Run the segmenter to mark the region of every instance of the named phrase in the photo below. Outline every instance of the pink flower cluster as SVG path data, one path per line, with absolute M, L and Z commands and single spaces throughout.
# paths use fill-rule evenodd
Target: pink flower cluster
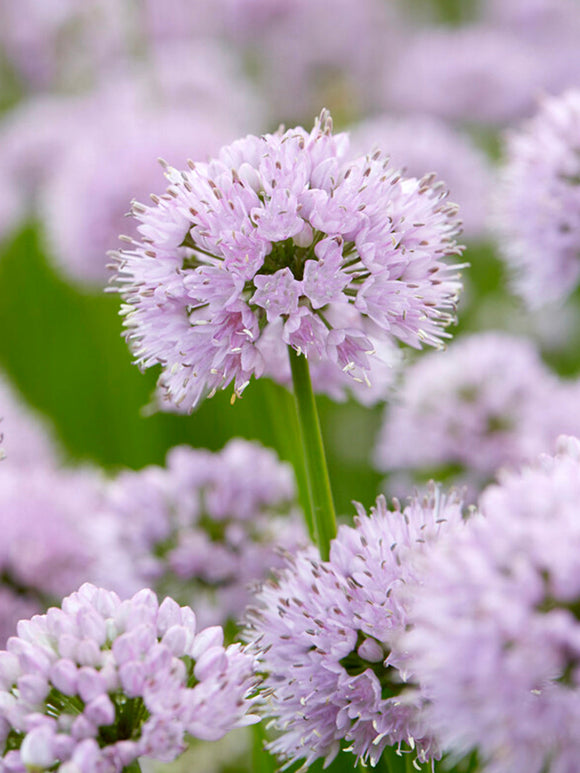
M 118 534 L 120 551 L 133 572 L 137 587 L 150 586 L 183 602 L 195 604 L 198 620 L 202 625 L 236 623 L 249 600 L 249 586 L 268 577 L 271 570 L 281 565 L 280 548 L 292 551 L 309 543 L 301 514 L 295 504 L 296 495 L 293 474 L 290 466 L 279 461 L 273 452 L 249 441 L 234 439 L 219 453 L 211 453 L 205 450 L 180 447 L 170 450 L 165 467 L 150 466 L 140 471 L 125 471 L 109 483 L 106 489 L 106 512 L 113 519 Z
M 218 739 L 231 729 L 257 720 L 248 712 L 253 703 L 249 696 L 255 682 L 253 657 L 236 644 L 224 649 L 222 628 L 216 627 L 197 631 L 194 612 L 167 597 L 160 605 L 151 590 L 144 590 L 124 602 L 114 593 L 86 584 L 62 601 L 62 608 L 52 608 L 44 615 L 19 622 L 18 635 L 8 640 L 7 650 L 0 653 L 0 738 L 4 748 L 2 769 L 8 773 L 25 773 L 30 769 L 56 769 L 63 773 L 104 771 L 120 771 L 142 755 L 170 762 L 185 750 L 184 733 L 208 740 Z
M 404 509 L 396 501 L 394 509 L 390 510 L 381 496 L 368 517 L 360 505 L 355 527 L 341 526 L 337 537 L 331 544 L 330 561 L 324 562 L 311 550 L 296 554 L 274 580 L 265 584 L 256 597 L 256 607 L 249 610 L 247 637 L 258 646 L 266 691 L 264 710 L 279 733 L 269 748 L 288 764 L 303 758 L 305 767 L 318 758 L 325 758 L 327 765 L 346 745 L 357 757 L 376 765 L 386 746 L 407 744 L 421 762 L 439 754 L 437 744 L 422 719 L 424 695 L 417 688 L 405 652 L 396 643 L 408 623 L 406 607 L 396 600 L 396 591 L 413 578 L 415 557 L 462 517 L 462 503 L 454 493 L 446 497 L 434 486 L 427 497 L 411 501 Z
M 386 409 L 375 451 L 375 464 L 380 470 L 404 475 L 421 473 L 431 475 L 451 469 L 478 492 L 490 480 L 499 468 L 532 459 L 544 450 L 551 448 L 559 433 L 575 434 L 580 431 L 577 408 L 579 383 L 560 380 L 542 361 L 538 350 L 530 340 L 498 331 L 487 331 L 457 338 L 443 356 L 428 353 L 404 370 L 399 391 Z
M 577 510 L 580 499 L 580 441 L 563 437 L 556 456 L 544 456 L 517 473 L 503 474 L 499 485 L 488 488 L 480 500 L 482 514 L 441 539 L 417 566 L 416 578 L 406 589 L 411 625 L 401 644 L 430 700 L 426 719 L 446 749 L 458 758 L 477 748 L 480 768 L 488 773 L 540 773 L 547 770 L 560 772 L 577 770 L 580 741 L 578 726 L 580 714 L 580 521 Z
M 456 209 L 446 201 L 445 187 L 429 179 L 402 178 L 379 152 L 348 163 L 345 159 L 347 136 L 333 135 L 330 117 L 324 112 L 310 133 L 299 128 L 260 137 L 249 136 L 223 148 L 216 160 L 191 165 L 186 172 L 168 168 L 169 189 L 150 206 L 135 203 L 132 214 L 140 220 L 140 240 L 118 253 L 117 285 L 124 299 L 126 336 L 141 367 L 162 363 L 161 386 L 170 401 L 189 411 L 205 397 L 235 381 L 235 394 L 241 394 L 252 376 L 259 377 L 266 369 L 261 345 L 268 330 L 281 348 L 289 346 L 313 360 L 328 362 L 357 381 L 365 382 L 382 341 L 396 338 L 415 347 L 439 346 L 452 319 L 460 286 L 457 266 L 447 264 L 444 258 L 458 253 Z
M 580 149 L 580 89 L 571 89 L 560 96 L 545 99 L 536 115 L 519 129 L 507 136 L 505 157 L 495 202 L 495 219 L 499 237 L 498 244 L 503 257 L 512 272 L 514 289 L 531 308 L 568 296 L 577 285 L 580 275 Z

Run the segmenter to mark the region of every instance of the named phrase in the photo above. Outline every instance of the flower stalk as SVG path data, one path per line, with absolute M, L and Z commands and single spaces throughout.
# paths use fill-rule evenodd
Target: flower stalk
M 313 522 L 316 542 L 323 560 L 328 560 L 331 540 L 335 537 L 337 532 L 335 511 L 319 419 L 310 377 L 308 362 L 305 356 L 297 353 L 293 347 L 288 347 L 295 398 L 306 467 L 311 510 L 311 518 Z
M 141 773 L 141 767 L 139 762 L 136 758 L 128 765 L 123 768 L 123 773 Z

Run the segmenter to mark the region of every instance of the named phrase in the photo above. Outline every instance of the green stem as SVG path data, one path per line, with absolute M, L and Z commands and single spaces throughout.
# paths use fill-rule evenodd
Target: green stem
M 141 773 L 141 768 L 138 759 L 135 759 L 128 765 L 123 768 L 123 773 Z
M 314 526 L 310 509 L 310 497 L 299 426 L 293 399 L 289 392 L 283 387 L 273 382 L 264 383 L 269 422 L 273 430 L 275 437 L 276 447 L 281 456 L 291 462 L 294 469 L 297 485 L 299 502 L 304 513 L 310 538 L 314 541 L 315 537 Z
M 384 750 L 377 764 L 376 770 L 380 773 L 405 773 L 405 763 L 401 756 L 397 754 L 394 746 L 387 746 Z
M 303 445 L 311 507 L 316 540 L 323 560 L 328 560 L 331 540 L 335 537 L 337 528 L 335 512 L 319 420 L 306 357 L 297 353 L 293 348 L 289 346 L 289 355 L 298 417 Z
M 414 753 L 408 753 L 404 755 L 405 761 L 405 769 L 406 773 L 416 773 L 416 769 L 413 764 L 413 761 L 415 757 Z
M 259 723 L 252 726 L 252 751 L 251 755 L 252 765 L 251 769 L 253 773 L 276 773 L 278 766 L 276 760 L 265 748 L 266 736 L 263 723 Z

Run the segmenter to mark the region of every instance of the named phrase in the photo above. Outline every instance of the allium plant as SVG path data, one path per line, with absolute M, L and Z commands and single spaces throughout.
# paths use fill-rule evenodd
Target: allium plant
M 354 120 L 376 107 L 377 95 L 380 90 L 383 68 L 393 61 L 404 43 L 403 26 L 395 3 L 386 3 L 381 0 L 243 0 L 220 0 L 226 9 L 225 19 L 234 45 L 239 47 L 239 55 L 252 61 L 252 72 L 267 100 L 273 120 L 282 120 L 290 125 L 308 119 L 322 105 L 326 105 L 343 120 Z M 332 17 L 340 19 L 340 23 L 328 23 Z
M 170 762 L 185 750 L 184 734 L 215 741 L 234 728 L 257 720 L 250 712 L 254 700 L 250 696 L 255 684 L 254 657 L 237 645 L 223 648 L 223 629 L 215 627 L 197 631 L 194 611 L 180 606 L 168 596 L 160 605 L 154 593 L 146 588 L 124 602 L 115 593 L 87 584 L 62 601 L 62 608 L 53 607 L 44 615 L 19 622 L 18 635 L 8 640 L 7 650 L 0 653 L 0 736 L 4 747 L 2 769 L 8 773 L 24 773 L 31 770 L 58 770 L 64 773 L 123 770 L 143 756 Z
M 545 98 L 536 116 L 507 137 L 506 154 L 495 204 L 499 246 L 505 260 L 514 273 L 513 284 L 515 290 L 531 308 L 565 297 L 577 286 L 580 275 L 580 90 L 574 89 L 558 97 Z
M 416 684 L 405 652 L 396 645 L 408 622 L 405 606 L 393 600 L 393 591 L 413 578 L 415 557 L 427 550 L 450 525 L 462 520 L 461 501 L 454 493 L 446 497 L 435 485 L 424 499 L 414 499 L 403 510 L 397 501 L 392 511 L 381 496 L 368 517 L 360 505 L 355 527 L 341 526 L 331 545 L 329 561 L 322 561 L 313 549 L 288 558 L 288 566 L 256 594 L 256 606 L 249 610 L 247 637 L 258 646 L 265 687 L 265 714 L 279 733 L 268 747 L 288 765 L 302 759 L 306 768 L 319 757 L 329 763 L 343 747 L 374 766 L 387 745 L 406 745 L 406 751 L 422 762 L 440 753 L 421 715 L 424 696 Z
M 358 381 L 366 381 L 377 348 L 370 340 L 399 339 L 413 346 L 440 346 L 453 317 L 460 284 L 456 266 L 446 264 L 444 258 L 457 253 L 455 238 L 458 227 L 455 207 L 447 203 L 445 188 L 429 179 L 406 179 L 390 168 L 381 153 L 346 162 L 347 135 L 333 135 L 330 117 L 324 112 L 310 133 L 299 128 L 260 137 L 249 136 L 222 149 L 218 157 L 208 163 L 192 163 L 184 173 L 168 167 L 169 189 L 150 206 L 134 203 L 133 214 L 139 221 L 140 238 L 131 247 L 119 252 L 117 282 L 125 302 L 126 335 L 140 367 L 162 364 L 160 383 L 170 401 L 189 409 L 234 380 L 236 394 L 241 394 L 252 376 L 260 377 L 265 368 L 261 345 L 265 331 L 276 324 L 279 344 L 311 358 L 330 362 Z
M 557 456 L 545 456 L 519 473 L 505 474 L 499 485 L 490 487 L 481 498 L 482 517 L 476 517 L 460 529 L 442 539 L 424 559 L 424 565 L 417 568 L 417 584 L 409 583 L 404 595 L 409 606 L 410 629 L 400 645 L 407 650 L 412 666 L 430 699 L 426 720 L 433 726 L 443 745 L 458 757 L 476 748 L 484 770 L 490 773 L 563 773 L 577 770 L 580 751 L 580 541 L 580 440 L 563 438 Z
M 152 466 L 136 472 L 128 471 L 117 476 L 108 486 L 106 508 L 116 519 L 121 544 L 134 571 L 139 587 L 147 585 L 180 601 L 195 604 L 198 621 L 203 625 L 238 621 L 249 599 L 249 586 L 268 577 L 271 569 L 282 564 L 277 547 L 292 551 L 309 543 L 299 510 L 295 506 L 295 487 L 291 468 L 278 460 L 274 453 L 254 443 L 237 439 L 232 441 L 219 453 L 185 447 L 175 448 L 168 455 L 166 468 Z
M 543 363 L 532 341 L 501 332 L 490 331 L 465 336 L 452 343 L 444 357 L 427 354 L 404 371 L 400 390 L 386 410 L 375 451 L 375 464 L 380 470 L 400 474 L 452 471 L 476 493 L 488 482 L 500 467 L 532 459 L 543 450 L 551 447 L 559 434 L 580 431 L 577 409 L 578 386 L 558 379 Z

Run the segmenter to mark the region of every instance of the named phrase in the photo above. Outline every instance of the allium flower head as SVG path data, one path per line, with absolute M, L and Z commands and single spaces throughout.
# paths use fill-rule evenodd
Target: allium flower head
M 253 443 L 236 438 L 218 453 L 184 447 L 171 449 L 165 468 L 152 466 L 140 471 L 121 473 L 109 484 L 106 509 L 117 521 L 121 547 L 134 567 L 138 585 L 148 585 L 183 602 L 194 602 L 200 624 L 221 624 L 238 620 L 249 599 L 249 585 L 265 579 L 273 567 L 279 567 L 282 563 L 277 547 L 293 550 L 309 544 L 302 518 L 295 505 L 296 492 L 291 468 L 278 460 L 273 452 Z
M 461 502 L 453 495 L 448 498 L 434 487 L 425 500 L 413 500 L 403 511 L 397 502 L 391 511 L 381 497 L 369 517 L 359 505 L 355 528 L 342 526 L 331 545 L 330 560 L 323 563 L 313 549 L 293 556 L 275 581 L 267 582 L 256 596 L 257 607 L 249 611 L 250 628 L 247 636 L 259 646 L 267 691 L 265 710 L 279 734 L 269 747 L 288 764 L 303 758 L 307 767 L 318 757 L 330 762 L 344 743 L 357 757 L 375 764 L 387 745 L 407 743 L 421 761 L 439 753 L 419 715 L 423 697 L 414 684 L 405 653 L 396 647 L 396 640 L 408 622 L 405 607 L 392 601 L 392 591 L 413 576 L 414 555 L 436 540 L 447 523 L 461 520 Z
M 499 245 L 504 258 L 514 273 L 513 288 L 532 307 L 567 296 L 577 284 L 580 276 L 580 90 L 575 89 L 557 97 L 545 98 L 537 115 L 507 138 L 506 155 L 495 205 Z
M 426 344 L 440 347 L 445 327 L 451 322 L 460 285 L 456 268 L 444 263 L 445 256 L 457 253 L 455 208 L 446 202 L 444 188 L 430 179 L 405 179 L 391 169 L 379 152 L 349 163 L 345 159 L 347 136 L 332 134 L 330 117 L 324 112 L 310 134 L 299 128 L 260 137 L 249 136 L 222 149 L 217 159 L 193 165 L 184 173 L 168 167 L 169 189 L 150 206 L 135 204 L 132 212 L 140 221 L 140 240 L 119 253 L 118 285 L 126 303 L 124 309 L 128 339 L 142 368 L 162 363 L 160 383 L 171 401 L 189 410 L 203 398 L 234 381 L 236 394 L 241 393 L 252 376 L 261 376 L 265 366 L 260 342 L 266 328 L 278 324 L 280 347 L 290 346 L 310 358 L 329 361 L 355 379 L 364 381 L 376 354 L 370 336 L 378 340 L 397 338 L 417 347 Z
M 578 389 L 558 380 L 541 361 L 538 351 L 531 341 L 501 332 L 485 332 L 457 339 L 442 358 L 425 355 L 406 370 L 398 398 L 387 409 L 375 452 L 375 464 L 383 471 L 403 470 L 432 471 L 451 466 L 467 472 L 468 480 L 478 488 L 487 482 L 499 467 L 532 459 L 544 449 L 549 448 L 561 432 L 572 432 L 578 429 L 577 411 L 573 409 L 573 400 L 577 400 Z
M 68 773 L 118 772 L 142 755 L 165 761 L 173 760 L 185 749 L 184 734 L 215 741 L 231 729 L 256 720 L 248 711 L 253 702 L 248 697 L 254 685 L 254 659 L 238 645 L 223 648 L 223 631 L 218 627 L 197 631 L 194 612 L 167 597 L 160 605 L 154 593 L 146 588 L 122 603 L 117 594 L 86 584 L 62 601 L 62 608 L 52 608 L 44 615 L 19 622 L 18 635 L 9 639 L 6 651 L 0 653 L 0 735 L 3 746 L 3 769 L 19 773 L 32 769 L 52 769 Z
M 418 585 L 410 583 L 405 591 L 411 627 L 401 644 L 408 652 L 412 666 L 431 702 L 426 721 L 432 724 L 444 747 L 459 756 L 476 747 L 488 773 L 539 773 L 546 770 L 563 772 L 577 770 L 580 745 L 578 726 L 580 719 L 580 441 L 566 440 L 555 457 L 544 457 L 518 474 L 506 474 L 499 485 L 488 488 L 480 501 L 484 518 L 475 517 L 460 530 L 443 538 L 424 558 L 424 567 L 417 566 Z

